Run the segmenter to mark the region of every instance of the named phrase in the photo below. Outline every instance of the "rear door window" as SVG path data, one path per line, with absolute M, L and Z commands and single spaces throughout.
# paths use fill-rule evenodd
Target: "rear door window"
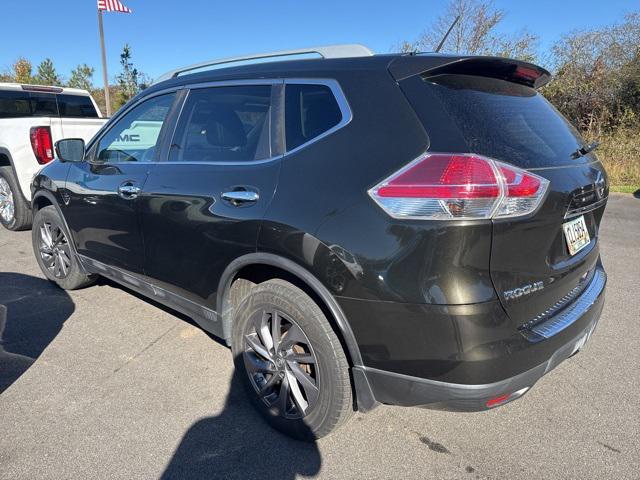
M 81 118 L 98 118 L 98 114 L 95 107 L 91 101 L 90 97 L 81 95 L 57 94 L 57 100 L 60 117 Z
M 226 86 L 194 89 L 190 91 L 184 105 L 174 135 L 169 157 L 169 161 L 202 162 L 245 162 L 271 158 L 270 122 L 271 112 L 271 85 L 245 85 L 243 86 Z
M 578 133 L 568 122 L 540 93 L 529 87 L 498 79 L 464 75 L 441 75 L 424 79 L 424 88 L 430 88 L 462 135 L 470 152 L 476 153 L 499 159 L 523 168 L 536 168 L 572 164 L 577 162 L 571 159 L 571 154 L 583 144 Z M 430 112 L 418 107 L 416 111 L 426 126 L 429 122 Z M 407 92 L 410 101 L 415 89 Z
M 287 84 L 285 88 L 285 122 L 286 150 L 290 151 L 308 142 L 321 135 L 340 123 L 342 119 L 342 113 L 331 89 L 327 85 L 303 84 Z

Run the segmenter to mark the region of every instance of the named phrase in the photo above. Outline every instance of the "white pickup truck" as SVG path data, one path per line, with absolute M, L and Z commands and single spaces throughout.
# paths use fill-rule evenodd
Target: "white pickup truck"
M 102 126 L 108 119 L 103 118 L 94 100 L 86 90 L 68 88 L 7 83 L 0 83 L 0 224 L 11 230 L 21 230 L 31 227 L 31 201 L 30 184 L 33 177 L 41 167 L 54 159 L 54 143 L 63 138 L 82 138 L 87 142 Z

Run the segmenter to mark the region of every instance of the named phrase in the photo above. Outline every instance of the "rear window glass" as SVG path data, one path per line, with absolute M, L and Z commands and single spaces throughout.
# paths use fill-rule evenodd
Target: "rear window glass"
M 6 91 L 0 90 L 0 118 L 13 118 L 18 117 L 31 116 L 31 107 L 29 94 L 27 92 L 17 91 Z
M 56 101 L 56 95 L 52 93 L 39 93 L 29 92 L 31 102 L 32 116 L 58 116 L 58 111 Z
M 546 167 L 572 163 L 571 154 L 583 144 L 577 132 L 544 97 L 532 88 L 501 80 L 474 76 L 456 75 L 442 75 L 425 79 L 426 83 L 431 84 L 434 92 L 455 124 L 459 129 L 471 152 L 502 160 L 524 168 Z
M 287 152 L 319 136 L 339 123 L 343 117 L 337 102 L 330 88 L 326 85 L 286 84 L 286 109 L 285 114 L 286 142 Z
M 97 118 L 98 114 L 89 96 L 76 95 L 60 94 L 57 97 L 58 108 L 61 117 L 88 118 Z
M 56 101 L 56 95 L 51 93 L 30 92 L 18 91 L 0 91 L 0 118 L 9 118 L 39 116 L 58 116 L 58 111 Z

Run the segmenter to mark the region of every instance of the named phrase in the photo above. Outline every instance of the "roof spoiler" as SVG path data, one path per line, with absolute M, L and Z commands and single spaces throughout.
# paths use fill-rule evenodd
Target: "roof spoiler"
M 390 64 L 389 71 L 397 81 L 419 74 L 426 78 L 444 74 L 472 75 L 499 79 L 521 84 L 537 89 L 547 84 L 552 79 L 549 71 L 534 64 L 518 60 L 500 57 L 477 56 L 465 57 L 430 55 L 423 55 L 409 55 L 398 58 Z

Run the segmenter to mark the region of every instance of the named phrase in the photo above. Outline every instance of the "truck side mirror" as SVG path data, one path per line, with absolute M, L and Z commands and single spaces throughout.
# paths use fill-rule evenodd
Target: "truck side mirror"
M 61 161 L 66 162 L 80 162 L 84 160 L 85 150 L 85 143 L 83 139 L 75 138 L 65 139 L 60 140 L 55 143 L 55 150 L 57 158 Z

